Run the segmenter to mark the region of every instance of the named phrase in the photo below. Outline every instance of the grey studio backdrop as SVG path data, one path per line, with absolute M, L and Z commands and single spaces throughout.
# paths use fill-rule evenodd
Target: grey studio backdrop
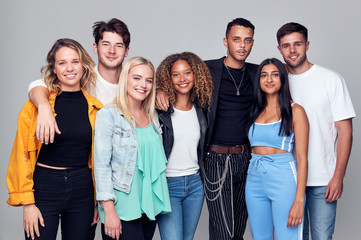
M 56 39 L 66 37 L 76 39 L 90 52 L 93 59 L 97 59 L 92 50 L 93 39 L 92 34 L 92 24 L 99 20 L 108 20 L 114 16 L 127 23 L 131 33 L 131 40 L 129 56 L 143 56 L 150 59 L 157 68 L 162 59 L 173 52 L 192 51 L 204 59 L 218 58 L 226 54 L 222 41 L 227 23 L 237 17 L 247 18 L 256 26 L 254 48 L 248 59 L 249 62 L 259 63 L 267 57 L 281 57 L 276 47 L 276 32 L 280 26 L 287 22 L 293 21 L 303 23 L 309 30 L 310 49 L 308 55 L 310 62 L 331 68 L 342 74 L 346 81 L 357 114 L 361 113 L 360 75 L 361 38 L 359 5 L 358 1 L 347 0 L 295 1 L 286 0 L 276 1 L 233 1 L 185 0 L 177 1 L 155 0 L 151 1 L 129 0 L 69 1 L 36 0 L 10 1 L 0 0 L 0 63 L 1 69 L 0 73 L 1 125 L 0 209 L 0 240 L 14 240 L 23 239 L 22 216 L 22 208 L 9 207 L 6 203 L 8 193 L 6 185 L 6 175 L 10 153 L 15 138 L 17 115 L 27 98 L 27 88 L 30 81 L 40 78 L 40 68 L 45 62 L 46 55 Z M 361 239 L 361 209 L 359 203 L 361 192 L 359 176 L 361 165 L 359 158 L 361 150 L 360 116 L 353 120 L 354 132 L 354 142 L 346 177 L 344 181 L 344 193 L 338 204 L 335 239 Z M 196 234 L 195 239 L 208 239 L 208 213 L 205 204 Z M 245 239 L 251 239 L 248 228 Z M 157 232 L 154 239 L 161 239 Z M 100 239 L 100 227 L 96 239 Z

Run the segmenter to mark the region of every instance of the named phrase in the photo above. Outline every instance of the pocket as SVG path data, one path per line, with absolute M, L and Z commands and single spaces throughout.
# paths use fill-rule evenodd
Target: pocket
M 114 129 L 113 142 L 113 146 L 122 147 L 127 147 L 129 143 L 129 141 L 131 134 L 132 129 L 122 129 L 119 127 L 115 127 Z

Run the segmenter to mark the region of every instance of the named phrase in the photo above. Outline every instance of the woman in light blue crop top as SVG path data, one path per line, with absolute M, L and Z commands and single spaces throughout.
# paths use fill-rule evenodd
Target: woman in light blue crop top
M 156 225 L 155 219 L 158 214 L 171 212 L 171 208 L 165 172 L 167 160 L 163 148 L 161 138 L 161 129 L 159 125 L 154 106 L 155 98 L 155 72 L 152 63 L 144 58 L 136 57 L 128 60 L 123 67 L 119 80 L 119 89 L 114 104 L 106 106 L 98 112 L 95 123 L 94 150 L 94 170 L 96 190 L 96 197 L 99 204 L 99 213 L 102 224 L 102 240 L 117 239 L 149 240 L 153 238 Z
M 307 155 L 309 126 L 305 111 L 301 106 L 292 102 L 289 87 L 287 72 L 282 62 L 277 59 L 273 58 L 264 60 L 259 67 L 254 81 L 255 98 L 251 112 L 248 136 L 252 149 L 252 156 L 249 167 L 246 185 L 246 200 L 252 237 L 256 240 L 261 239 L 273 239 L 274 230 L 278 240 L 285 240 L 302 239 L 302 225 L 307 175 Z

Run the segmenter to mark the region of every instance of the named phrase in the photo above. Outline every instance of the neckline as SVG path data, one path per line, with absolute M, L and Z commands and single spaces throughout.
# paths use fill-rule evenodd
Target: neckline
M 76 98 L 82 95 L 83 95 L 81 90 L 77 91 L 62 91 L 60 95 L 58 97 L 72 98 Z
M 143 127 L 136 126 L 136 129 L 145 129 L 150 127 L 151 125 L 151 124 L 150 122 L 147 126 Z
M 193 110 L 194 108 L 194 104 L 192 104 L 192 108 L 188 110 L 181 110 L 174 107 L 173 106 L 174 111 L 183 112 L 189 112 Z
M 270 125 L 274 124 L 279 123 L 282 121 L 280 120 L 277 121 L 268 123 L 260 123 L 254 122 L 254 124 L 261 125 Z

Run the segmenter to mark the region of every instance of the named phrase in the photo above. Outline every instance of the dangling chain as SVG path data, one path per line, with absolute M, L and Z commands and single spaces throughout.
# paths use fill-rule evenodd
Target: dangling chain
M 233 193 L 233 176 L 230 160 L 230 156 L 228 153 L 226 159 L 225 163 L 225 167 L 222 173 L 222 176 L 220 176 L 218 161 L 217 162 L 217 170 L 218 180 L 214 182 L 210 181 L 207 177 L 204 169 L 204 165 L 201 167 L 205 181 L 204 182 L 204 188 L 205 196 L 208 201 L 214 201 L 218 199 L 220 197 L 220 202 L 223 221 L 225 225 L 227 231 L 231 238 L 235 237 L 234 236 L 234 214 Z M 219 196 L 221 196 L 222 191 L 225 181 L 228 170 L 228 168 L 230 173 L 231 189 L 231 200 L 232 222 L 232 230 L 230 230 L 228 225 L 226 219 L 224 208 L 223 198 Z M 207 193 L 207 190 L 211 192 L 218 192 L 214 198 L 210 198 Z M 210 185 L 214 185 L 219 184 L 219 186 L 215 189 L 210 189 L 207 185 L 208 182 Z

